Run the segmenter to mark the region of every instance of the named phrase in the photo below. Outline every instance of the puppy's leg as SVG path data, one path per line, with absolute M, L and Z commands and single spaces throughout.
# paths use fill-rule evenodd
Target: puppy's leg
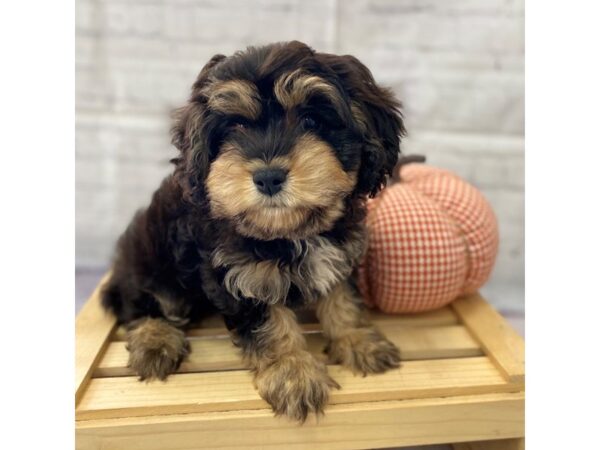
M 242 347 L 245 360 L 254 372 L 254 381 L 259 393 L 271 406 L 276 415 L 285 415 L 302 423 L 310 412 L 321 413 L 328 400 L 330 387 L 340 387 L 328 374 L 324 363 L 314 358 L 306 349 L 306 342 L 293 312 L 284 306 L 273 305 L 268 307 L 266 321 L 249 333 L 238 333 L 237 343 Z
M 342 282 L 325 298 L 321 299 L 317 305 L 317 315 L 322 325 L 324 334 L 329 341 L 327 351 L 332 362 L 339 363 L 353 370 L 354 373 L 361 373 L 365 375 L 369 373 L 379 373 L 399 366 L 400 358 L 399 351 L 395 345 L 388 340 L 373 326 L 368 321 L 361 307 L 362 302 L 358 293 L 346 282 Z
M 128 325 L 127 338 L 127 348 L 129 352 L 129 366 L 140 376 L 140 380 L 149 380 L 155 378 L 163 380 L 171 373 L 176 371 L 183 359 L 188 355 L 190 348 L 183 331 L 170 324 L 164 319 L 146 317 L 133 321 Z

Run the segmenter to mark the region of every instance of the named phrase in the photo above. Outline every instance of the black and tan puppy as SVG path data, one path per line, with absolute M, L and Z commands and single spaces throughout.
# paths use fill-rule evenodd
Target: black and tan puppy
M 216 55 L 205 65 L 193 86 L 189 102 L 177 112 L 171 138 L 180 153 L 173 173 L 164 180 L 147 209 L 138 212 L 118 243 L 112 275 L 103 293 L 103 302 L 128 328 L 129 364 L 143 379 L 164 378 L 175 370 L 190 350 L 181 328 L 211 309 L 221 313 L 254 376 L 259 393 L 278 413 L 303 421 L 309 412 L 321 413 L 336 382 L 329 377 L 325 366 L 307 351 L 306 343 L 292 309 L 313 302 L 328 342 L 329 359 L 362 374 L 381 372 L 399 365 L 399 350 L 367 322 L 361 311 L 361 301 L 350 278 L 365 248 L 365 198 L 381 189 L 397 160 L 403 127 L 398 103 L 389 91 L 376 85 L 368 69 L 354 57 L 317 53 L 303 43 L 293 42 L 248 49 L 230 57 Z

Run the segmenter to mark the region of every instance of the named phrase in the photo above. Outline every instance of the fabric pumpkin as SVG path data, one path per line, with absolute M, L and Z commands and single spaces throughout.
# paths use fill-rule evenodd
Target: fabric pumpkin
M 401 182 L 391 185 L 368 203 L 367 227 L 368 231 L 368 249 L 359 271 L 359 288 L 367 304 L 389 313 L 411 313 L 427 311 L 444 306 L 460 295 L 474 292 L 484 284 L 490 276 L 498 250 L 498 230 L 496 218 L 490 206 L 479 191 L 457 176 L 447 171 L 420 164 L 409 164 L 399 168 Z

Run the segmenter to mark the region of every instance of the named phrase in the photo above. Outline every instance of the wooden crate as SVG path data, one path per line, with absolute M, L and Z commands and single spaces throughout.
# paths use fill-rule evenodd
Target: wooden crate
M 403 361 L 401 368 L 384 374 L 360 377 L 338 366 L 329 366 L 329 372 L 343 387 L 333 392 L 324 417 L 311 417 L 301 426 L 284 418 L 276 418 L 254 389 L 251 376 L 244 368 L 236 348 L 231 343 L 221 319 L 212 317 L 189 332 L 192 349 L 189 359 L 165 382 L 140 383 L 128 368 L 123 331 L 116 326 L 114 319 L 101 309 L 97 289 L 78 315 L 76 325 L 76 442 L 77 449 L 243 449 L 302 449 L 351 449 L 397 447 L 412 445 L 471 442 L 455 446 L 459 449 L 522 449 L 524 432 L 524 342 L 478 294 L 461 298 L 450 306 L 433 312 L 407 316 L 394 316 L 372 313 L 372 320 L 401 350 Z M 321 357 L 324 341 L 317 323 L 308 315 L 303 326 L 311 350 Z M 495 441 L 488 444 L 476 441 Z

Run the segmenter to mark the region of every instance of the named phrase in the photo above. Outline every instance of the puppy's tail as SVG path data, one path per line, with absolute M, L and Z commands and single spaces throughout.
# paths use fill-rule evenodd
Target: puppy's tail
M 150 294 L 142 291 L 132 283 L 126 280 L 120 279 L 113 273 L 106 282 L 101 290 L 101 303 L 105 310 L 116 316 L 118 323 L 125 324 L 130 322 L 138 318 L 146 316 L 155 317 L 160 316 L 160 311 L 158 305 L 154 300 Z
M 102 287 L 100 293 L 101 299 L 101 303 L 105 310 L 106 310 L 118 317 L 119 317 L 123 307 L 122 296 L 121 298 L 120 290 L 118 285 L 115 281 L 114 276 L 111 274 Z

